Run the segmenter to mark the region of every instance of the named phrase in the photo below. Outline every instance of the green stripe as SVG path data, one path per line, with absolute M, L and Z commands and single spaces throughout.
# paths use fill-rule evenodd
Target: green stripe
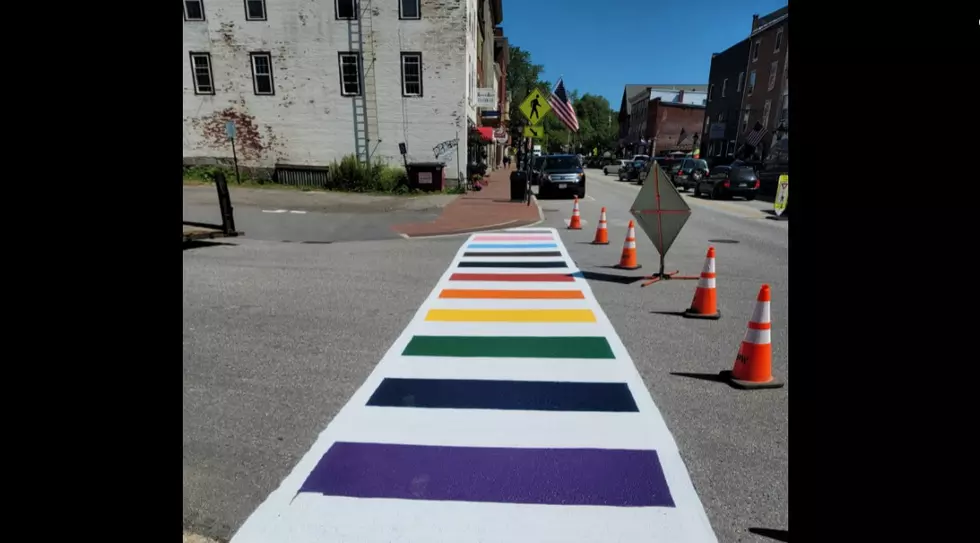
M 613 359 L 614 355 L 608 342 L 604 337 L 514 337 L 460 336 L 414 336 L 403 352 L 404 356 L 488 357 L 549 358 Z

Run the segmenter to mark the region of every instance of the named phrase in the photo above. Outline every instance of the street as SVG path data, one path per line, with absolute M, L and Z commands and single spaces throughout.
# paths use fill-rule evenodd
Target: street
M 683 464 L 664 465 L 672 491 L 688 476 L 718 541 L 775 541 L 763 535 L 772 530 L 788 530 L 788 389 L 740 391 L 715 380 L 719 370 L 731 369 L 761 284 L 771 285 L 773 374 L 788 383 L 788 221 L 769 220 L 769 202 L 708 201 L 682 193 L 694 212 L 666 257 L 667 270 L 697 276 L 709 245 L 716 249 L 720 321 L 687 320 L 670 313 L 687 309 L 694 291 L 694 281 L 668 281 L 641 288 L 642 276 L 657 271 L 658 256 L 651 242 L 638 230 L 637 249 L 640 271 L 616 271 L 632 204 L 640 187 L 589 169 L 587 195 L 580 203 L 583 230 L 566 231 L 572 200 L 541 200 L 544 222 L 532 228 L 555 228 L 567 254 L 589 284 L 588 306 L 609 320 L 604 332 L 612 345 L 620 341 L 634 367 L 651 395 L 645 400 L 633 389 L 641 413 L 660 413 L 665 431 L 655 423 L 626 428 L 567 418 L 549 430 L 538 412 L 512 411 L 503 426 L 488 414 L 476 416 L 481 423 L 470 427 L 448 415 L 442 422 L 457 430 L 452 440 L 414 414 L 395 427 L 364 415 L 364 401 L 351 403 L 347 423 L 339 417 L 324 436 L 346 432 L 386 443 L 466 441 L 472 446 L 497 444 L 508 432 L 542 447 L 549 436 L 565 443 L 592 443 L 597 447 L 654 445 L 659 451 L 674 441 Z M 403 332 L 421 327 L 416 316 L 468 236 L 407 240 L 401 238 L 326 245 L 286 244 L 278 233 L 265 239 L 240 239 L 184 251 L 184 528 L 212 537 L 229 538 L 294 469 L 365 381 L 375 385 L 374 367 L 398 368 L 399 359 L 386 354 Z M 504 534 L 509 520 L 523 522 L 528 534 L 538 534 L 534 522 L 568 522 L 553 538 L 577 530 L 581 538 L 601 533 L 626 537 L 628 525 L 637 521 L 653 530 L 674 521 L 633 516 L 617 525 L 597 513 L 616 508 L 582 507 L 577 515 L 563 516 L 550 509 L 525 517 L 522 509 L 451 502 L 423 502 L 443 505 L 444 517 L 427 516 L 427 524 L 454 526 L 468 517 L 488 534 Z M 599 381 L 629 379 L 628 365 L 591 368 L 570 360 L 567 371 Z M 532 371 L 511 364 L 489 365 L 474 358 L 474 365 L 451 372 L 491 375 Z M 610 245 L 591 246 L 601 206 L 607 209 Z M 704 541 L 688 523 L 676 540 L 662 533 L 646 534 L 654 541 Z M 478 507 L 505 515 L 486 526 L 471 511 Z M 450 371 L 430 357 L 423 372 L 430 377 Z M 249 541 L 263 532 L 262 514 L 257 513 Z M 697 510 L 695 502 L 674 497 L 680 510 Z M 349 525 L 357 522 L 357 513 L 339 504 Z M 583 421 L 580 435 L 560 433 Z M 476 328 L 470 323 L 442 323 L 442 327 Z M 391 518 L 389 526 L 422 528 Z M 538 427 L 539 437 L 516 430 Z M 446 541 L 462 532 L 443 532 Z M 353 238 L 359 237 L 356 224 L 349 227 Z M 235 201 L 237 215 L 246 206 Z

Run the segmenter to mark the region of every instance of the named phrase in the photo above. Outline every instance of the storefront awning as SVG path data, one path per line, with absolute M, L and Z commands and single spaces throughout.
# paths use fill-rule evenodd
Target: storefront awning
M 482 140 L 489 142 L 493 142 L 493 127 L 476 127 L 475 130 L 479 135 Z

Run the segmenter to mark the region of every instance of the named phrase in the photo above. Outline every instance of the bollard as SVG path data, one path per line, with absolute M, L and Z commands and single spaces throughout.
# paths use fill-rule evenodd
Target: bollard
M 222 220 L 222 230 L 227 235 L 233 235 L 235 232 L 235 227 L 233 213 L 233 208 L 231 204 L 230 195 L 226 178 L 223 172 L 219 171 L 214 174 L 214 177 Z

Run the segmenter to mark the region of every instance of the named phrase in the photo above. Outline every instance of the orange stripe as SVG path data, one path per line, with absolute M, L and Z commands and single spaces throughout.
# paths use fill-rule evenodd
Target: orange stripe
M 758 330 L 771 330 L 771 323 L 758 323 L 749 321 L 748 326 L 749 329 Z
M 464 299 L 585 299 L 584 295 L 581 291 L 575 290 L 486 290 L 464 289 L 445 289 L 440 292 L 440 298 Z
M 702 278 L 716 278 L 716 273 L 710 272 L 702 272 L 701 275 Z

